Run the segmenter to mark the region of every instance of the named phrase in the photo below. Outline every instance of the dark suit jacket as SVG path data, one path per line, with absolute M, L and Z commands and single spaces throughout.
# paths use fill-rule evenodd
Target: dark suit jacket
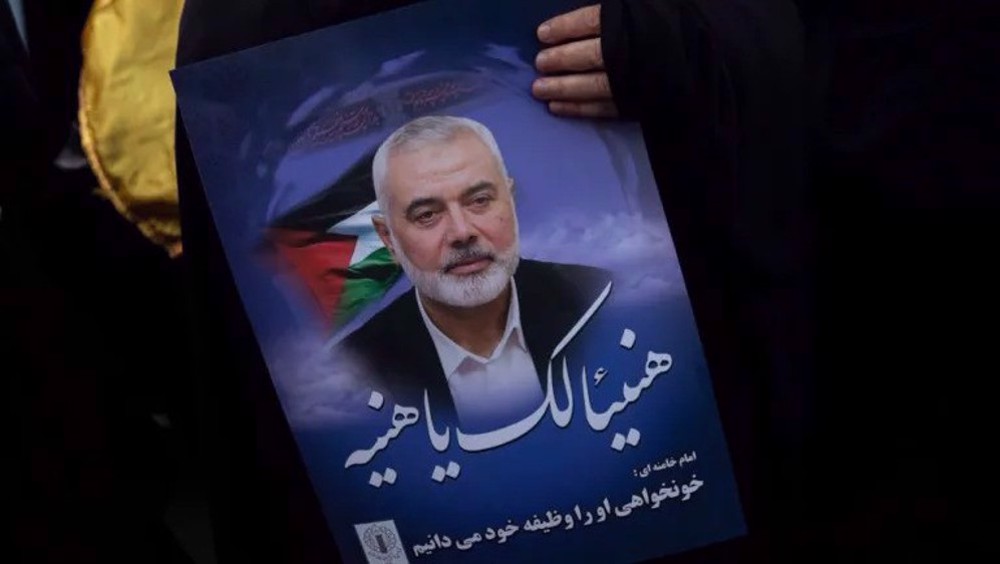
M 434 344 L 419 311 L 415 291 L 411 289 L 346 338 L 338 348 L 363 366 L 367 377 L 372 378 L 377 388 L 386 391 L 396 402 L 413 406 L 422 405 L 424 390 L 428 392 L 436 420 L 454 415 L 454 406 Z M 521 328 L 544 390 L 546 386 L 547 366 L 553 350 L 581 318 L 611 281 L 610 273 L 593 267 L 522 260 L 514 276 L 520 305 Z

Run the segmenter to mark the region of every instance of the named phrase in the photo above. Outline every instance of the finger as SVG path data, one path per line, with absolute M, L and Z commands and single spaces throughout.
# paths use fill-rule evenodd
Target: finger
M 618 111 L 616 105 L 610 101 L 588 102 L 575 102 L 555 101 L 549 103 L 549 109 L 554 114 L 567 117 L 596 118 L 613 118 L 618 117 Z
M 580 101 L 587 101 L 610 100 L 612 96 L 607 74 L 602 72 L 596 73 L 578 74 L 556 77 L 545 77 L 535 80 L 532 90 L 536 97 L 543 100 Z
M 593 38 L 574 42 L 542 50 L 536 58 L 536 68 L 543 73 L 550 73 L 574 71 L 604 70 L 604 64 L 600 38 Z
M 552 44 L 562 43 L 569 40 L 599 36 L 601 30 L 600 5 L 593 5 L 566 13 L 551 19 L 541 24 L 537 31 L 538 37 L 543 43 Z

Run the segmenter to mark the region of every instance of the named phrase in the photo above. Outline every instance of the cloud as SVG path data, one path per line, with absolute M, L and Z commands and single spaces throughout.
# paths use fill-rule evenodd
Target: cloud
M 558 216 L 522 235 L 522 252 L 525 256 L 541 260 L 597 266 L 614 272 L 617 289 L 615 293 L 619 299 L 630 301 L 649 301 L 671 294 L 684 293 L 684 287 L 674 245 L 665 224 L 655 224 L 636 214 L 618 213 L 587 216 L 578 214 Z
M 425 54 L 426 50 L 419 50 L 402 56 L 383 62 L 378 72 L 374 78 L 378 79 L 391 77 L 400 73 L 406 70 L 416 61 Z
M 652 296 L 661 296 L 671 293 L 672 291 L 681 292 L 682 290 L 675 287 L 677 281 L 672 281 L 663 277 L 649 276 L 643 276 L 637 278 L 633 277 L 628 281 L 629 285 L 619 285 L 619 290 L 637 297 Z
M 348 364 L 335 358 L 319 339 L 301 335 L 297 338 L 285 340 L 275 348 L 270 369 L 278 393 L 290 424 L 293 428 L 314 427 L 355 420 L 366 412 L 371 389 L 358 374 L 348 368 Z

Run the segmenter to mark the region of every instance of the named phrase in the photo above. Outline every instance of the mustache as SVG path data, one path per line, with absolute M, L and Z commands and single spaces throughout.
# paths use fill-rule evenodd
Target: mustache
M 455 268 L 464 264 L 481 260 L 485 260 L 496 261 L 496 255 L 478 247 L 471 247 L 451 252 L 449 255 L 442 270 L 447 273 Z

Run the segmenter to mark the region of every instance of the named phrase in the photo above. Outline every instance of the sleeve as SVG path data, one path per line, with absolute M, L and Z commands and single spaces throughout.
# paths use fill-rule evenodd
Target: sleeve
M 810 430 L 812 370 L 814 229 L 805 179 L 806 120 L 803 25 L 792 0 L 602 0 L 602 48 L 611 88 L 622 116 L 640 123 L 703 342 L 750 524 L 760 526 L 762 499 L 777 507 L 794 505 L 796 494 L 768 486 L 778 468 L 795 468 L 795 459 Z M 770 469 L 758 465 L 764 458 L 774 462 Z
M 640 122 L 667 213 L 680 238 L 704 237 L 698 247 L 717 245 L 721 260 L 739 262 L 748 282 L 766 283 L 796 275 L 793 265 L 803 264 L 808 201 L 804 192 L 806 124 L 804 35 L 795 4 L 789 0 L 604 0 L 602 7 L 602 44 L 612 90 L 623 116 Z
M 178 66 L 252 47 L 270 41 L 308 31 L 328 22 L 314 17 L 307 0 L 242 0 L 238 2 L 221 0 L 186 0 L 180 26 L 177 57 Z
M 780 91 L 801 67 L 802 35 L 798 13 L 792 0 L 603 0 L 602 5 L 602 44 L 612 88 L 621 111 L 629 118 L 648 118 L 665 111 L 676 113 L 695 108 L 714 112 L 717 119 L 725 119 L 753 94 L 753 86 Z

